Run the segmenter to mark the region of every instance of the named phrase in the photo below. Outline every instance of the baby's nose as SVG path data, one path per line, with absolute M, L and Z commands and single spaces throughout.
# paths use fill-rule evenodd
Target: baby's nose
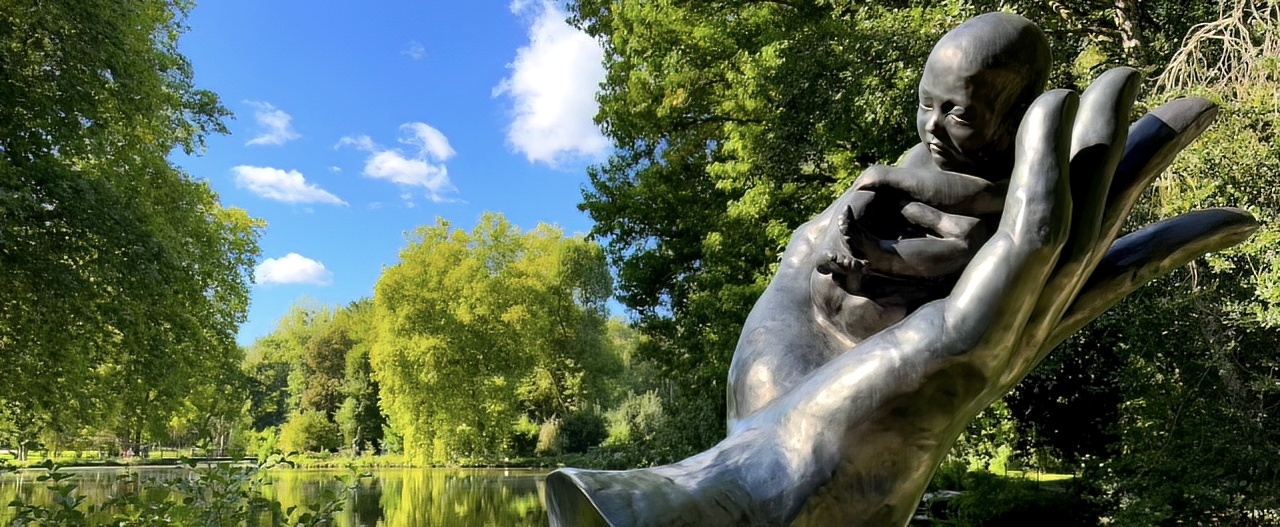
M 925 129 L 928 134 L 934 136 L 939 136 L 942 132 L 941 121 L 943 117 L 937 110 L 928 112 L 926 120 Z

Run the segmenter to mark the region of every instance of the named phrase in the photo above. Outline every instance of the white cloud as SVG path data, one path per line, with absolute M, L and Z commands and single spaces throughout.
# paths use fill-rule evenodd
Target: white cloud
M 290 253 L 280 258 L 268 258 L 255 268 L 256 282 L 260 284 L 305 284 L 328 285 L 332 282 L 332 273 L 321 263 L 295 253 Z
M 600 159 L 611 145 L 593 121 L 598 108 L 595 95 L 605 72 L 602 62 L 603 50 L 596 40 L 565 22 L 566 13 L 550 1 L 514 0 L 509 7 L 516 15 L 532 14 L 529 32 L 529 44 L 517 50 L 515 59 L 509 66 L 512 71 L 493 91 L 494 96 L 506 96 L 511 99 L 513 120 L 508 129 L 508 141 L 531 162 L 541 162 L 553 166 L 572 158 Z
M 427 197 L 435 202 L 453 201 L 444 196 L 456 191 L 448 176 L 445 162 L 456 154 L 443 133 L 424 123 L 412 122 L 401 126 L 402 137 L 397 141 L 414 149 L 408 154 L 397 148 L 383 148 L 366 135 L 342 137 L 336 147 L 348 146 L 370 153 L 362 173 L 369 177 L 386 180 L 405 187 L 424 187 L 427 191 Z
M 313 184 L 307 183 L 303 174 L 295 170 L 286 171 L 276 168 L 241 165 L 233 167 L 237 188 L 246 188 L 260 197 L 290 203 L 325 203 L 347 205 L 345 201 Z
M 413 197 L 412 193 L 401 193 L 400 197 L 403 203 L 406 208 L 412 208 L 416 207 L 416 203 L 413 201 Z
M 266 102 L 244 101 L 255 108 L 254 113 L 255 120 L 261 130 L 259 135 L 248 141 L 245 145 L 280 145 L 288 141 L 301 137 L 292 127 L 291 122 L 292 116 Z
M 350 146 L 360 150 L 369 151 L 376 149 L 376 145 L 368 135 L 360 135 L 358 136 L 346 136 L 341 138 L 336 146 L 337 147 Z
M 410 42 L 407 48 L 400 53 L 404 54 L 414 60 L 421 60 L 427 56 L 427 50 L 421 43 L 415 40 Z

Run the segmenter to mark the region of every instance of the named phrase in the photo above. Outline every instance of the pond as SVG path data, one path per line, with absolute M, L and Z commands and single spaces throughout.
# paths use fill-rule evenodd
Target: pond
M 520 469 L 391 469 L 371 469 L 373 477 L 363 480 L 347 503 L 338 523 L 342 527 L 368 526 L 409 527 L 487 527 L 546 526 L 548 522 L 540 497 L 546 472 Z M 346 474 L 344 470 L 308 469 L 271 470 L 272 485 L 264 490 L 267 497 L 279 500 L 283 507 L 302 506 L 318 497 L 325 488 L 337 490 L 343 485 L 333 477 Z M 100 502 L 119 489 L 118 476 L 131 469 L 143 477 L 177 477 L 185 473 L 180 468 L 108 469 L 63 469 L 77 474 L 78 492 L 89 502 Z M 49 502 L 50 495 L 36 479 L 40 471 L 0 476 L 0 507 L 17 497 L 35 503 Z M 0 523 L 7 523 L 13 513 L 12 509 L 0 510 Z

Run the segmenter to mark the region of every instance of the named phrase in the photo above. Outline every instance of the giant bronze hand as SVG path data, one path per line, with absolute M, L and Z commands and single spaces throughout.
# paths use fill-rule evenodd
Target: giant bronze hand
M 751 409 L 733 414 L 728 437 L 707 451 L 672 465 L 624 472 L 565 469 L 547 476 L 547 500 L 553 525 L 906 525 L 939 461 L 975 414 L 1025 376 L 1054 345 L 1146 281 L 1203 254 L 1242 241 L 1257 226 L 1251 216 L 1234 208 L 1198 211 L 1155 224 L 1115 240 L 1140 193 L 1212 119 L 1214 108 L 1200 99 L 1182 99 L 1158 108 L 1126 130 L 1124 126 L 1139 79 L 1133 70 L 1121 69 L 1106 73 L 1080 97 L 1061 89 L 1042 95 L 1028 111 L 1018 131 L 1014 171 L 997 230 L 972 258 L 948 296 L 921 306 L 898 323 L 828 357 L 808 358 L 798 368 L 793 358 L 817 349 L 806 337 L 841 342 L 817 321 L 808 295 L 813 261 L 807 254 L 784 256 L 783 269 L 761 301 L 770 315 L 750 318 L 740 347 L 794 370 L 784 378 L 745 376 L 737 379 L 770 392 Z M 772 313 L 774 307 L 798 314 Z

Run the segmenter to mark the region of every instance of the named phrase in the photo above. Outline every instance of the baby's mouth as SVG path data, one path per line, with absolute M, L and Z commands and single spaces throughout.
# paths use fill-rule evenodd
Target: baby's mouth
M 958 161 L 958 156 L 946 144 L 932 138 L 927 144 L 929 150 L 935 159 L 935 162 L 940 165 L 945 163 L 948 164 Z
M 946 144 L 936 139 L 932 139 L 927 142 L 929 148 L 932 153 L 948 157 L 954 157 L 953 153 Z
M 936 138 L 932 138 L 926 143 L 929 150 L 933 156 L 936 164 L 941 168 L 945 170 L 958 170 L 960 166 L 964 166 L 968 164 L 966 157 L 960 154 L 950 145 Z

